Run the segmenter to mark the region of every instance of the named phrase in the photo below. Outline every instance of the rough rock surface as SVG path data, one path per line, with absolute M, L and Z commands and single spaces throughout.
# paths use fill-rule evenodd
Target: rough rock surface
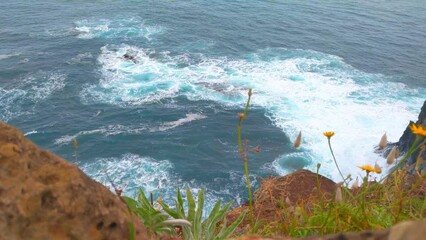
M 134 223 L 136 239 L 147 239 L 145 230 L 140 221 L 130 215 L 128 209 L 122 201 L 104 186 L 88 177 L 74 165 L 47 151 L 41 149 L 24 137 L 22 133 L 16 129 L 0 122 L 0 239 L 10 240 L 21 239 L 129 239 L 129 230 L 130 222 Z
M 254 194 L 253 214 L 258 219 L 264 219 L 266 223 L 280 219 L 280 214 L 284 212 L 283 207 L 277 204 L 277 203 L 281 202 L 289 208 L 300 205 L 304 205 L 305 211 L 310 209 L 309 203 L 312 203 L 314 199 L 319 197 L 320 195 L 325 197 L 325 199 L 333 197 L 336 189 L 336 183 L 325 177 L 304 169 L 282 177 L 273 177 L 267 178 L 262 181 L 261 186 Z M 230 222 L 236 219 L 241 212 L 249 208 L 247 204 L 233 209 L 227 216 L 227 222 Z M 240 226 L 245 227 L 248 223 L 247 218 Z M 320 187 L 318 192 L 318 183 Z
M 413 144 L 416 137 L 411 131 L 408 126 L 415 122 L 411 121 L 410 122 L 402 135 L 400 138 L 396 145 L 397 145 L 401 153 L 406 153 L 412 144 Z M 426 101 L 425 101 L 421 109 L 420 113 L 416 122 L 414 123 L 418 124 L 421 124 L 426 127 Z M 416 151 L 416 152 L 412 154 L 410 158 L 406 162 L 410 165 L 414 163 L 418 154 L 419 150 Z

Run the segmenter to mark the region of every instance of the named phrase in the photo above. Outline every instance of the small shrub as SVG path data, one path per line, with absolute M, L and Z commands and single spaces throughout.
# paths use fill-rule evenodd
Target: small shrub
M 239 217 L 233 223 L 228 226 L 227 225 L 225 216 L 232 204 L 232 202 L 230 202 L 221 207 L 222 202 L 219 200 L 214 206 L 208 217 L 204 220 L 202 219 L 204 202 L 204 190 L 201 190 L 198 194 L 197 204 L 190 190 L 186 188 L 186 194 L 188 209 L 185 213 L 184 202 L 179 188 L 177 191 L 177 196 L 175 200 L 176 207 L 173 209 L 163 202 L 159 202 L 163 209 L 171 216 L 176 219 L 185 219 L 191 223 L 191 225 L 186 225 L 182 227 L 183 237 L 188 240 L 196 240 L 225 239 L 231 236 L 235 229 L 242 221 L 245 215 L 245 212 L 241 213 Z
M 160 235 L 165 234 L 172 235 L 176 234 L 175 226 L 188 226 L 192 225 L 186 220 L 182 219 L 172 219 L 169 214 L 165 212 L 158 209 L 154 208 L 153 204 L 149 201 L 142 190 L 140 188 L 139 194 L 137 200 L 127 197 L 123 196 L 123 198 L 130 209 L 138 217 L 139 217 L 147 229 L 150 235 Z

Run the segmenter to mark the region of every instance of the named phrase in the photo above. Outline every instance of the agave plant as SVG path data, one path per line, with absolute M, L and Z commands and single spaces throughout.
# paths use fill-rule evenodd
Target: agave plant
M 185 211 L 184 202 L 179 188 L 177 191 L 176 207 L 173 209 L 163 202 L 159 202 L 166 213 L 176 219 L 185 219 L 191 223 L 191 225 L 186 225 L 182 227 L 183 237 L 188 240 L 208 240 L 212 239 L 219 240 L 228 238 L 234 231 L 244 218 L 245 212 L 241 213 L 239 217 L 231 224 L 227 227 L 225 216 L 232 204 L 232 202 L 230 202 L 221 207 L 222 203 L 220 199 L 215 205 L 207 218 L 203 220 L 202 215 L 203 215 L 204 197 L 204 190 L 201 190 L 198 194 L 197 204 L 190 190 L 186 188 L 186 194 L 188 209 L 186 213 Z
M 179 226 L 183 227 L 185 226 L 190 227 L 191 223 L 184 219 L 172 218 L 165 212 L 155 208 L 154 207 L 147 198 L 142 189 L 140 189 L 137 201 L 131 198 L 123 196 L 122 198 L 125 200 L 130 210 L 135 213 L 138 218 L 140 218 L 150 234 L 158 235 L 167 234 L 171 235 L 176 234 L 175 226 Z

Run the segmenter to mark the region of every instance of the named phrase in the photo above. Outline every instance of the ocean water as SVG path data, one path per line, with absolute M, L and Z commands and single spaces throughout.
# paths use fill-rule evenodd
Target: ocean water
M 344 174 L 361 175 L 356 165 L 377 163 L 384 166 L 385 160 L 373 150 L 385 132 L 390 141 L 397 141 L 409 120 L 415 120 L 426 95 L 426 3 L 422 1 L 247 1 L 77 1 L 61 1 L 45 0 L 33 2 L 15 0 L 0 2 L 0 120 L 18 127 L 34 142 L 76 164 L 91 177 L 108 185 L 110 178 L 117 187 L 123 187 L 126 195 L 135 196 L 139 187 L 167 200 L 174 196 L 176 188 L 207 189 L 208 206 L 218 199 L 243 203 L 246 199 L 242 161 L 238 155 L 236 133 L 237 113 L 242 111 L 247 97 L 247 88 L 253 88 L 252 104 L 243 127 L 243 137 L 249 140 L 250 147 L 261 145 L 260 154 L 249 153 L 249 164 L 253 185 L 258 186 L 260 178 L 272 175 L 284 175 L 301 168 L 315 170 L 317 163 L 321 163 L 321 173 L 339 182 L 339 176 L 329 153 L 324 131 L 336 131 L 332 141 L 336 156 Z M 304 140 L 300 149 L 293 149 L 292 143 L 300 130 Z M 74 154 L 73 139 L 78 140 L 78 155 Z M 123 58 L 125 54 L 133 55 L 133 60 Z

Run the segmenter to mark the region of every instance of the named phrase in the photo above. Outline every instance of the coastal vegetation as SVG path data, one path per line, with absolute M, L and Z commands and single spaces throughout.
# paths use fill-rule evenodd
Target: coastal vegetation
M 198 191 L 197 202 L 189 189 L 186 189 L 186 204 L 183 199 L 182 194 L 178 188 L 175 202 L 175 208 L 171 207 L 160 199 L 155 202 L 149 200 L 141 189 L 140 191 L 137 200 L 127 197 L 123 197 L 131 210 L 141 219 L 147 229 L 150 236 L 154 238 L 158 236 L 166 234 L 170 235 L 174 235 L 178 234 L 185 239 L 197 240 L 200 239 L 225 239 L 229 237 L 244 218 L 245 213 L 240 214 L 237 220 L 232 223 L 228 226 L 224 218 L 232 204 L 232 201 L 223 206 L 220 200 L 216 203 L 207 218 L 203 219 L 204 194 L 204 190 Z
M 397 150 L 394 146 L 387 156 L 387 164 L 394 165 L 387 175 L 382 176 L 382 167 L 377 164 L 359 166 L 366 174 L 360 179 L 354 179 L 349 175 L 345 177 L 340 170 L 338 162 L 334 154 L 331 141 L 336 132 L 329 131 L 322 133 L 327 139 L 330 152 L 338 172 L 342 178 L 342 182 L 335 184 L 332 197 L 322 192 L 322 177 L 319 173 L 322 164 L 317 164 L 316 181 L 312 187 L 316 192 L 316 196 L 302 201 L 292 202 L 287 198 L 273 202 L 279 210 L 274 215 L 274 219 L 262 219 L 261 214 L 254 216 L 254 208 L 261 207 L 253 203 L 247 156 L 248 150 L 248 139 L 243 144 L 241 127 L 243 122 L 247 117 L 252 93 L 251 88 L 248 93 L 248 98 L 243 112 L 238 114 L 237 137 L 239 153 L 243 161 L 248 197 L 248 211 L 246 205 L 233 221 L 227 224 L 227 216 L 231 211 L 232 201 L 223 206 L 221 201 L 217 202 L 208 216 L 203 216 L 204 196 L 204 190 L 199 191 L 196 200 L 189 188 L 183 193 L 178 189 L 173 205 L 169 205 L 160 199 L 156 201 L 149 200 L 141 188 L 137 200 L 127 197 L 123 197 L 132 212 L 140 218 L 154 238 L 164 234 L 173 235 L 179 238 L 188 239 L 225 239 L 231 236 L 237 237 L 242 235 L 253 234 L 261 236 L 284 236 L 299 237 L 357 231 L 386 229 L 402 221 L 411 220 L 417 220 L 426 217 L 426 188 L 425 173 L 420 167 L 425 162 L 424 155 L 426 148 L 426 128 L 419 124 L 411 124 L 409 128 L 416 138 L 414 142 L 403 156 L 399 157 Z M 410 171 L 406 161 L 418 149 L 414 171 Z M 383 135 L 378 148 L 383 149 L 387 143 L 386 135 Z M 301 131 L 294 144 L 295 148 L 299 147 L 301 142 Z M 187 198 L 185 203 L 183 195 Z

